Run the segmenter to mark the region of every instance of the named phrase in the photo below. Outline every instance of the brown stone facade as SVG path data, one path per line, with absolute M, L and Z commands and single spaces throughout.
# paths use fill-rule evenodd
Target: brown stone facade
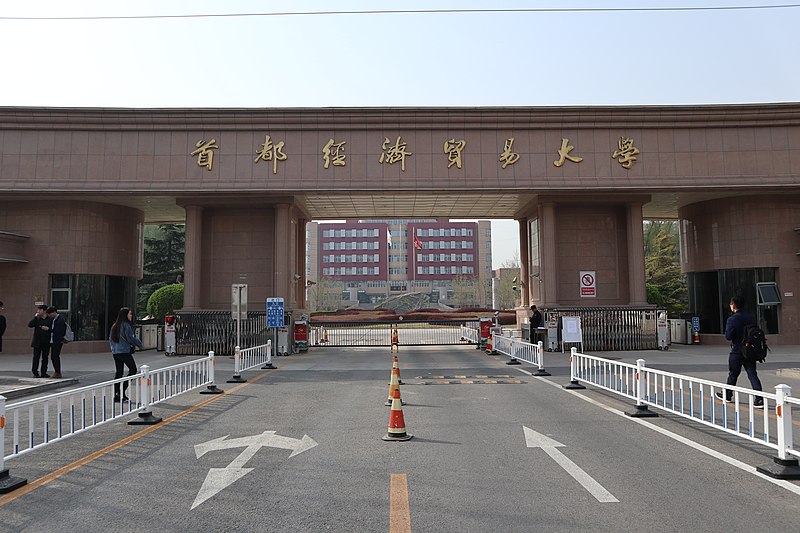
M 686 272 L 711 272 L 742 269 L 773 269 L 777 272 L 776 281 L 782 301 L 779 306 L 780 320 L 779 334 L 768 335 L 770 341 L 781 344 L 798 342 L 800 313 L 798 285 L 800 281 L 800 194 L 778 196 L 735 197 L 696 203 L 680 209 L 682 247 L 681 251 L 682 269 Z M 722 305 L 735 294 L 719 294 Z
M 229 309 L 231 283 L 247 282 L 252 309 L 261 308 L 265 296 L 284 296 L 288 310 L 304 309 L 305 223 L 311 219 L 448 218 L 512 218 L 520 220 L 523 302 L 547 305 L 640 305 L 646 302 L 641 223 L 643 218 L 682 218 L 684 271 L 767 267 L 776 269 L 782 293 L 799 294 L 797 268 L 800 180 L 800 103 L 760 105 L 538 108 L 218 109 L 70 109 L 0 108 L 0 296 L 10 320 L 4 343 L 8 350 L 28 350 L 24 323 L 32 312 L 33 295 L 49 293 L 48 280 L 55 274 L 137 277 L 141 276 L 141 222 L 186 222 L 186 309 Z M 788 296 L 781 302 L 779 343 L 800 343 L 796 297 Z M 577 278 L 580 271 L 597 272 L 597 297 L 581 298 Z M 755 195 L 760 207 L 739 218 L 731 205 L 744 206 Z
M 0 263 L 0 297 L 5 305 L 8 328 L 4 336 L 4 351 L 12 353 L 28 351 L 32 333 L 26 325 L 35 312 L 34 303 L 39 296 L 47 303 L 51 303 L 50 276 L 61 274 L 104 275 L 138 279 L 142 276 L 142 227 L 145 213 L 134 209 L 102 203 L 59 199 L 49 199 L 40 201 L 18 201 L 0 200 L 0 229 L 26 237 L 20 246 L 17 261 Z M 107 341 L 91 342 L 78 342 L 64 348 L 65 353 L 78 350 L 103 351 L 108 347 Z M 0 243 L 0 257 L 3 249 Z

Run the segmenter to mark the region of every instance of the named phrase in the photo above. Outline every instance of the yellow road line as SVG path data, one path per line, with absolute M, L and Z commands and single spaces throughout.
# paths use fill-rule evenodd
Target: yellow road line
M 410 510 L 408 496 L 407 474 L 402 474 L 394 473 L 390 475 L 390 533 L 411 533 Z
M 257 376 L 244 383 L 230 389 L 224 394 L 216 395 L 165 420 L 161 423 L 151 426 L 137 433 L 99 450 L 36 480 L 12 492 L 0 497 L 0 507 L 60 477 L 105 455 L 145 436 L 168 424 L 172 423 L 220 398 L 221 398 L 265 377 L 267 373 Z

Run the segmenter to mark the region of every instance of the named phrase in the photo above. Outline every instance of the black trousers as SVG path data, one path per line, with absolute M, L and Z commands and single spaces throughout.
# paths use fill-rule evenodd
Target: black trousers
M 731 352 L 729 355 L 729 372 L 727 380 L 727 385 L 736 385 L 737 381 L 743 367 L 744 368 L 753 389 L 757 391 L 762 391 L 762 385 L 758 376 L 756 368 L 757 363 L 746 359 L 742 353 Z M 733 396 L 733 391 L 726 389 L 726 396 L 729 401 Z
M 43 347 L 34 347 L 33 349 L 32 372 L 42 375 L 46 374 L 48 369 L 48 359 L 50 351 L 50 345 L 48 343 Z M 41 359 L 41 371 L 39 370 L 40 366 L 39 360 Z
M 135 361 L 131 353 L 124 354 L 113 354 L 116 370 L 114 379 L 118 379 L 122 377 L 124 372 L 124 367 L 128 366 L 128 376 L 135 375 L 138 371 Z M 123 384 L 123 395 L 126 392 L 129 385 L 129 381 L 125 381 Z M 114 385 L 115 396 L 119 396 L 119 383 Z
M 50 347 L 50 355 L 53 365 L 55 374 L 60 374 L 61 372 L 60 354 L 64 343 L 52 343 Z

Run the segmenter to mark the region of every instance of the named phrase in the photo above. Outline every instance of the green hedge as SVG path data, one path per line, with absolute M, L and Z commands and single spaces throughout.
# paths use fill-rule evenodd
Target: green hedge
M 160 321 L 164 320 L 165 315 L 173 313 L 174 311 L 183 307 L 184 295 L 184 284 L 172 284 L 160 288 L 153 292 L 147 303 L 147 313 Z

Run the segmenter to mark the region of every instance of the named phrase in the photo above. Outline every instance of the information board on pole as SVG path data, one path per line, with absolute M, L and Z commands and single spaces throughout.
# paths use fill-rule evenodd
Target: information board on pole
M 273 328 L 284 327 L 284 298 L 267 298 L 266 302 L 267 310 L 267 327 Z
M 580 316 L 562 316 L 562 353 L 564 350 L 564 343 L 577 343 L 581 344 L 581 350 L 583 349 L 582 344 L 582 334 Z
M 247 318 L 247 302 L 248 298 L 247 294 L 248 284 L 232 284 L 232 306 L 231 310 L 232 314 L 232 319 L 235 320 L 239 319 L 244 320 Z

